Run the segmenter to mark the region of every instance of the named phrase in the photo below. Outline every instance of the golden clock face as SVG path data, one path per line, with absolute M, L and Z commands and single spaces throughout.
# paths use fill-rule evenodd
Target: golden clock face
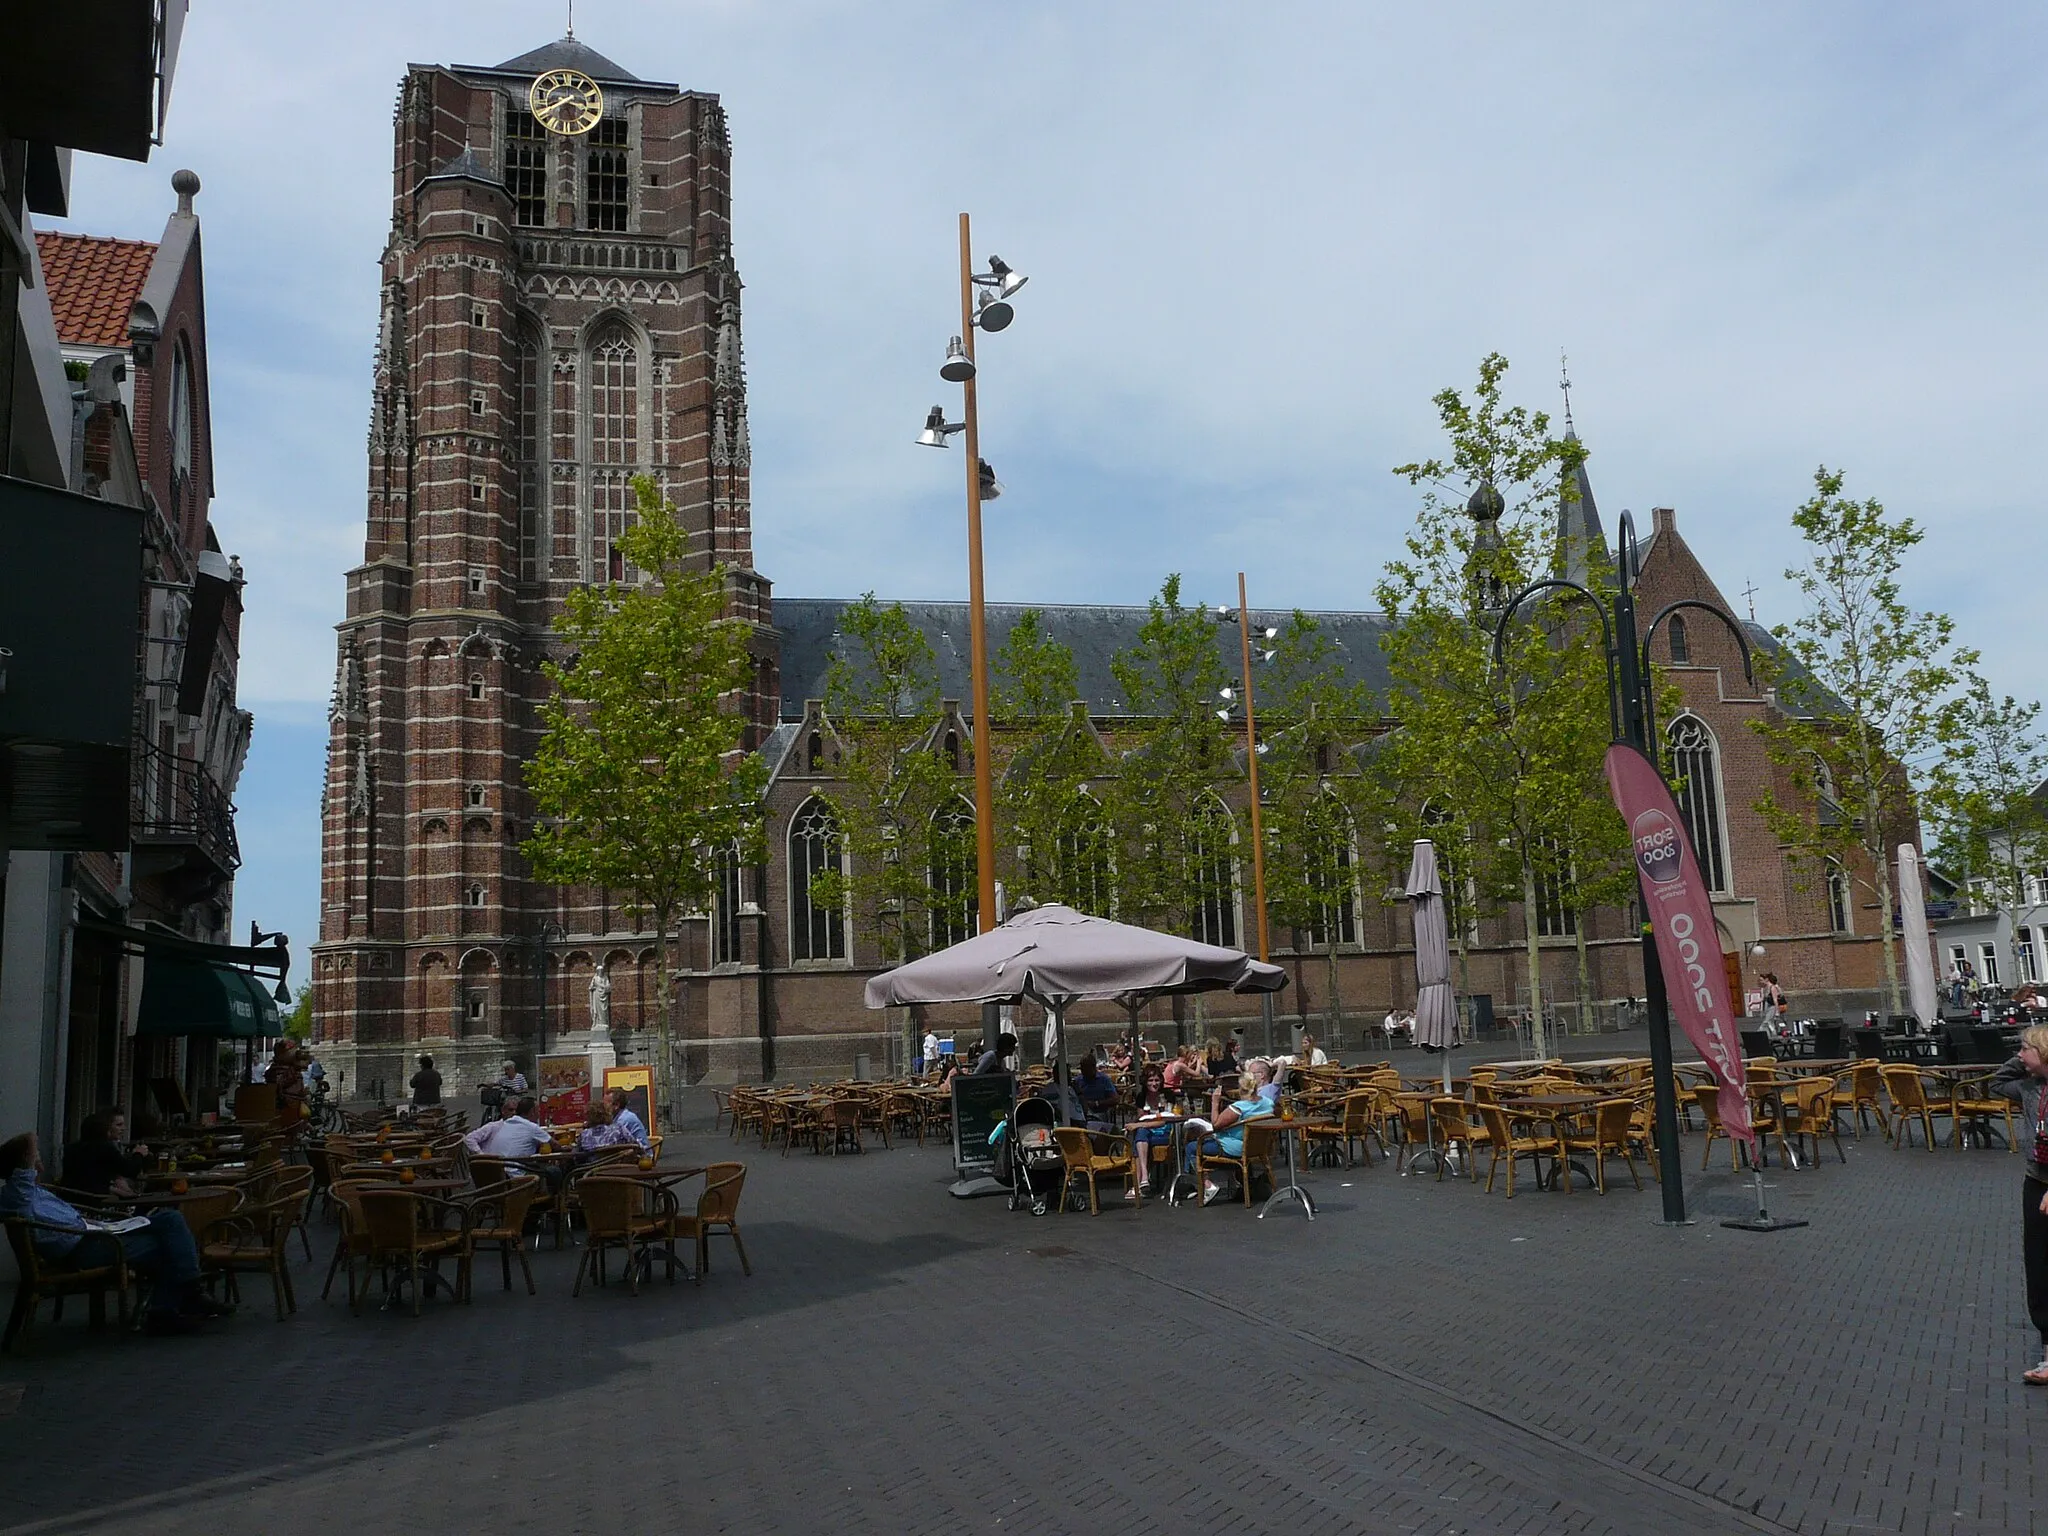
M 536 120 L 551 133 L 574 136 L 589 132 L 602 117 L 604 106 L 603 92 L 591 78 L 575 70 L 561 69 L 543 74 L 534 81 L 529 93 L 529 106 Z

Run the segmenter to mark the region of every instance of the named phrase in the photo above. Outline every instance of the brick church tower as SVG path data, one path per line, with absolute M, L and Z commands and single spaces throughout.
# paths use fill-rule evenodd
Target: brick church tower
M 315 952 L 315 1011 L 324 1055 L 350 1070 L 343 1091 L 401 1093 L 416 1050 L 430 1050 L 456 1089 L 507 1053 L 589 1027 L 588 977 L 603 966 L 613 983 L 613 1020 L 629 1029 L 657 1007 L 653 947 L 605 892 L 563 892 L 533 881 L 518 847 L 533 814 L 519 770 L 536 745 L 551 622 L 569 589 L 623 575 L 614 541 L 631 514 L 633 475 L 651 474 L 677 508 L 703 562 L 729 566 L 731 611 L 757 626 L 754 742 L 773 722 L 778 681 L 768 582 L 752 570 L 748 429 L 740 335 L 740 283 L 731 254 L 728 130 L 717 97 L 639 79 L 570 37 L 492 67 L 410 65 L 395 110 L 392 226 L 383 257 L 371 420 L 365 558 L 347 577 L 324 792 L 321 933 Z

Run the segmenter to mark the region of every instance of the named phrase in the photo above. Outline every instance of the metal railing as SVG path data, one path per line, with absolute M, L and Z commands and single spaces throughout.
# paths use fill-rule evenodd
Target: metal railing
M 197 760 L 168 753 L 153 744 L 141 743 L 136 756 L 131 798 L 131 825 L 137 838 L 168 842 L 190 841 L 222 868 L 232 871 L 241 865 L 233 804 Z

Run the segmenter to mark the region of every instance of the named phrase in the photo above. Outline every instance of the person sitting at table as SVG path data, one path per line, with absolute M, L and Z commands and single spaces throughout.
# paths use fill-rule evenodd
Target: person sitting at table
M 941 1056 L 935 1086 L 946 1087 L 955 1076 L 959 1074 L 960 1060 L 958 1054 L 945 1054 Z
M 607 1148 L 621 1146 L 645 1145 L 644 1139 L 636 1139 L 614 1114 L 612 1109 L 604 1100 L 591 1103 L 586 1112 L 584 1128 L 577 1137 L 577 1150 L 581 1153 L 595 1152 Z
M 1241 1036 L 1239 1031 L 1232 1031 L 1220 1046 L 1212 1039 L 1205 1063 L 1209 1077 L 1227 1081 L 1237 1076 L 1242 1070 L 1241 1062 L 1238 1054 Z
M 1128 1070 L 1131 1064 L 1131 1051 L 1128 1042 L 1120 1038 L 1110 1047 L 1109 1062 L 1113 1069 L 1119 1072 Z
M 1126 1201 L 1136 1201 L 1148 1182 L 1148 1162 L 1152 1149 L 1168 1147 L 1171 1137 L 1171 1124 L 1174 1118 L 1166 1083 L 1166 1069 L 1155 1063 L 1143 1068 L 1140 1093 L 1130 1136 L 1133 1149 L 1135 1172 L 1134 1186 L 1126 1192 Z
M 1198 1051 L 1191 1045 L 1183 1045 L 1178 1048 L 1174 1056 L 1165 1062 L 1163 1069 L 1163 1080 L 1166 1091 L 1170 1094 L 1178 1094 L 1182 1092 L 1187 1081 L 1201 1074 L 1201 1063 Z
M 124 1151 L 121 1144 L 126 1140 L 126 1114 L 117 1107 L 109 1107 L 89 1116 L 81 1123 L 79 1138 L 66 1149 L 63 1166 L 64 1187 L 83 1193 L 99 1195 L 132 1196 L 139 1191 L 139 1181 L 148 1164 L 149 1148 L 142 1144 Z
M 1211 1089 L 1210 1114 L 1206 1120 L 1190 1123 L 1202 1133 L 1188 1142 L 1185 1166 L 1189 1172 L 1197 1171 L 1202 1153 L 1239 1158 L 1243 1152 L 1244 1127 L 1249 1121 L 1272 1116 L 1275 1106 L 1258 1092 L 1265 1082 L 1261 1074 L 1248 1069 L 1240 1075 L 1238 1087 L 1240 1098 L 1227 1105 L 1222 1104 L 1223 1087 L 1219 1085 Z M 1214 1181 L 1205 1181 L 1203 1205 L 1214 1203 L 1223 1193 Z
M 604 1101 L 610 1112 L 612 1122 L 619 1127 L 625 1138 L 645 1149 L 649 1144 L 649 1132 L 647 1126 L 630 1106 L 626 1090 L 611 1087 L 604 1093 Z
M 1328 1065 L 1328 1055 L 1317 1046 L 1314 1037 L 1308 1031 L 1303 1031 L 1294 1064 L 1303 1067 L 1322 1067 Z
M 471 1154 L 513 1160 L 552 1148 L 552 1138 L 549 1130 L 530 1119 L 536 1108 L 535 1099 L 529 1095 L 519 1099 L 507 1115 L 478 1127 L 464 1136 L 464 1143 Z
M 988 1075 L 1011 1070 L 1017 1048 L 1017 1038 L 1012 1032 L 1002 1032 L 997 1038 L 995 1045 L 982 1053 L 971 1074 L 975 1076 Z
M 117 1247 L 130 1266 L 153 1279 L 143 1330 L 152 1334 L 180 1334 L 192 1332 L 200 1319 L 226 1316 L 230 1310 L 201 1291 L 197 1246 L 182 1213 L 165 1206 L 150 1213 L 146 1226 L 120 1233 L 92 1232 L 83 1213 L 41 1184 L 42 1165 L 35 1133 L 27 1131 L 0 1144 L 0 1217 L 25 1217 L 42 1225 L 31 1229 L 32 1240 L 40 1257 L 65 1268 L 90 1269 L 113 1264 Z
M 1258 1094 L 1269 1103 L 1277 1105 L 1282 1091 L 1284 1072 L 1293 1066 L 1293 1059 L 1284 1057 L 1271 1059 L 1256 1056 L 1244 1064 L 1244 1072 L 1259 1079 Z
M 1081 1058 L 1077 1076 L 1072 1086 L 1083 1107 L 1084 1118 L 1091 1127 L 1107 1129 L 1113 1119 L 1116 1090 L 1115 1081 L 1099 1071 L 1094 1055 L 1091 1051 Z

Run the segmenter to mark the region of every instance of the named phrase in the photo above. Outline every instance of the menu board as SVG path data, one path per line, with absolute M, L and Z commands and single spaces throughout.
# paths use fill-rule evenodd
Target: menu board
M 541 1125 L 583 1125 L 591 1099 L 590 1058 L 585 1054 L 540 1056 L 536 1064 L 538 1107 L 536 1113 Z
M 1015 1078 L 1009 1073 L 994 1073 L 983 1075 L 957 1075 L 951 1079 L 955 1167 L 962 1175 L 992 1170 L 995 1160 L 995 1148 L 989 1143 L 990 1134 L 1008 1117 L 1014 1100 Z

